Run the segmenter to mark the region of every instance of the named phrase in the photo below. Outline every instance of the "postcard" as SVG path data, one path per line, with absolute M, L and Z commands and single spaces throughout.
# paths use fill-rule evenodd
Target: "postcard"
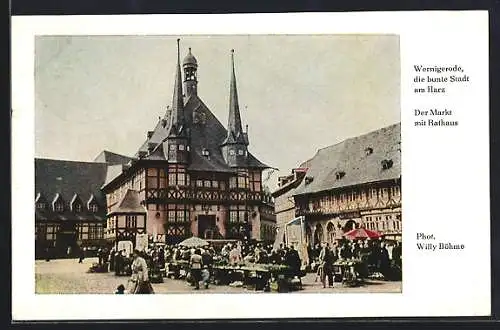
M 319 317 L 485 316 L 490 314 L 488 30 L 487 11 L 451 12 L 396 12 L 348 13 L 34 17 L 13 17 L 13 107 L 13 219 L 12 224 L 13 320 L 276 318 Z M 148 307 L 137 311 L 136 302 Z

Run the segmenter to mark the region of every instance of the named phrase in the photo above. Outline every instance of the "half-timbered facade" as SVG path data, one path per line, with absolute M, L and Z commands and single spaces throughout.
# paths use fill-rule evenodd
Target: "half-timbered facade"
M 135 242 L 137 234 L 146 234 L 146 210 L 140 201 L 139 194 L 137 190 L 128 189 L 118 203 L 114 203 L 108 210 L 105 234 L 105 238 L 113 242 L 118 241 L 130 241 Z
M 176 70 L 172 105 L 167 108 L 165 116 L 159 119 L 154 129 L 147 132 L 146 139 L 131 162 L 125 165 L 110 166 L 103 190 L 106 195 L 108 211 L 108 220 L 112 215 L 113 209 L 130 190 L 136 191 L 137 197 L 146 210 L 145 232 L 154 237 L 164 236 L 167 243 L 174 243 L 193 235 L 209 239 L 226 238 L 261 238 L 261 227 L 268 231 L 268 226 L 261 226 L 261 218 L 268 222 L 273 220 L 272 215 L 263 217 L 260 216 L 268 201 L 263 191 L 262 182 L 262 171 L 268 168 L 248 151 L 249 141 L 247 130 L 243 131 L 238 101 L 233 53 L 231 52 L 231 69 L 229 115 L 227 130 L 219 121 L 198 96 L 197 68 L 199 64 L 190 49 L 181 66 L 178 47 L 178 62 Z
M 100 245 L 103 241 L 106 215 L 104 195 L 100 192 L 100 187 L 104 182 L 107 164 L 92 162 L 80 162 L 46 159 L 35 159 L 35 254 L 39 258 L 46 249 L 50 249 L 52 255 L 57 256 L 66 255 L 69 248 L 70 254 L 77 253 L 79 247 Z
M 37 258 L 42 257 L 48 249 L 51 256 L 55 257 L 66 255 L 69 249 L 71 257 L 75 255 L 80 248 L 86 247 L 96 249 L 107 244 L 105 237 L 107 211 L 105 196 L 101 190 L 108 172 L 108 166 L 130 162 L 131 158 L 104 150 L 91 162 L 35 158 L 35 254 Z
M 401 151 L 400 124 L 395 124 L 364 135 L 346 140 L 338 144 L 319 150 L 315 156 L 301 166 L 307 168 L 304 176 L 299 178 L 295 175 L 293 179 L 273 193 L 277 202 L 276 207 L 283 206 L 276 213 L 287 211 L 285 218 L 280 220 L 286 222 L 297 216 L 306 216 L 306 235 L 309 243 L 332 242 L 351 229 L 362 227 L 380 232 L 389 238 L 400 239 L 402 230 L 401 207 L 401 171 L 400 167 Z

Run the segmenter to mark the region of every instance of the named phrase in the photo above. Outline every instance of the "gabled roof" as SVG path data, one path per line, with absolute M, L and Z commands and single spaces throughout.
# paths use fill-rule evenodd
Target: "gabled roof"
M 112 208 L 110 214 L 115 213 L 146 213 L 145 207 L 141 205 L 140 200 L 139 192 L 135 190 L 129 189 L 125 194 L 117 205 Z
M 39 192 L 38 192 L 35 198 L 35 203 L 42 203 L 46 202 L 46 200 L 44 196 Z
M 186 124 L 190 130 L 190 153 L 191 161 L 188 170 L 199 171 L 234 172 L 234 169 L 228 166 L 223 157 L 221 150 L 220 145 L 227 135 L 227 131 L 220 122 L 197 95 L 192 95 L 186 99 L 184 107 Z M 136 154 L 137 158 L 140 152 L 147 154 L 143 159 L 154 160 L 165 160 L 162 143 L 166 138 L 168 134 L 169 122 L 171 108 L 168 108 L 164 117 L 159 119 L 150 137 L 145 141 Z M 248 152 L 248 166 L 258 168 L 270 168 Z M 206 149 L 209 151 L 209 157 L 203 155 L 201 150 Z M 148 153 L 148 145 L 155 145 L 155 148 Z M 193 120 L 194 115 L 196 117 L 203 117 L 203 121 Z
M 100 189 L 105 179 L 107 167 L 106 163 L 72 161 L 36 158 L 35 161 L 35 191 L 48 200 L 52 202 L 57 198 L 61 198 L 66 203 L 65 206 L 69 208 L 69 203 L 76 194 L 85 200 L 93 194 L 99 205 L 105 206 L 105 199 Z
M 83 206 L 82 204 L 83 204 L 77 193 L 75 193 L 70 202 L 70 207 L 73 212 L 73 209 L 76 204 L 74 203 L 78 203 Z
M 64 212 L 54 212 L 51 205 L 43 210 L 36 210 L 35 215 L 37 220 L 59 220 L 63 221 L 70 220 L 77 220 L 99 221 L 103 220 L 105 216 L 105 199 L 100 189 L 105 179 L 107 163 L 71 161 L 47 159 L 35 158 L 35 189 L 36 195 L 35 199 L 39 201 L 46 200 L 52 202 L 61 200 L 64 204 Z M 71 202 L 77 199 L 84 200 L 90 199 L 93 194 L 100 211 L 95 214 L 87 211 L 84 207 L 80 213 L 76 214 L 72 212 L 70 206 Z
M 54 196 L 53 201 L 52 199 L 52 203 L 53 207 L 56 203 L 64 203 L 64 201 L 60 194 L 61 193 L 56 193 Z
M 98 203 L 94 195 L 92 193 L 91 195 L 86 204 L 87 204 L 87 208 L 90 209 L 90 206 L 93 204 L 97 204 L 98 206 Z
M 121 165 L 112 165 L 107 167 L 105 181 L 103 184 L 103 186 L 107 185 L 109 183 L 119 176 L 121 175 L 123 166 Z
M 309 168 L 307 172 L 306 177 L 294 191 L 294 195 L 308 194 L 323 191 L 366 183 L 368 183 L 401 178 L 401 125 L 399 123 L 356 137 L 345 140 L 337 144 L 319 150 L 314 157 L 305 164 Z M 387 161 L 392 161 L 392 165 L 387 169 L 383 169 L 382 162 Z M 338 177 L 337 173 L 344 173 Z
M 134 158 L 122 155 L 105 150 L 104 149 L 94 160 L 94 162 L 105 163 L 112 165 L 125 164 L 129 162 L 134 159 Z
M 292 170 L 292 172 L 295 172 L 295 170 L 300 170 L 298 174 L 292 174 L 293 179 L 287 183 L 278 188 L 270 194 L 274 197 L 274 198 L 279 197 L 287 198 L 294 195 L 294 189 L 301 183 L 305 176 L 305 169 L 301 168 L 299 168 L 297 169 Z

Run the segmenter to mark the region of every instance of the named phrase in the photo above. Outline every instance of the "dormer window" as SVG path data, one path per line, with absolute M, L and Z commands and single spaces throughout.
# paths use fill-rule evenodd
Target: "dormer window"
M 365 150 L 365 154 L 368 155 L 372 154 L 373 152 L 373 148 L 369 147 L 368 146 Z
M 98 208 L 97 204 L 91 204 L 89 209 L 92 213 L 96 213 L 98 212 Z
M 393 163 L 394 162 L 390 159 L 384 159 L 381 163 L 383 171 L 384 170 L 386 170 L 392 167 Z
M 313 180 L 314 178 L 312 176 L 309 176 L 305 177 L 305 183 L 306 185 L 310 184 Z
M 61 212 L 64 210 L 64 206 L 62 198 L 60 194 L 58 193 L 57 193 L 54 198 L 52 202 L 52 207 L 55 212 Z
M 345 172 L 343 171 L 340 171 L 336 172 L 336 179 L 338 180 L 342 179 L 345 175 Z
M 210 154 L 209 150 L 205 148 L 202 149 L 202 154 L 203 156 L 208 157 Z
M 46 202 L 44 198 L 43 198 L 41 193 L 38 193 L 35 199 L 35 203 L 36 209 L 43 210 L 41 209 L 45 209 L 46 205 Z
M 81 212 L 82 210 L 82 204 L 80 199 L 78 195 L 78 194 L 75 193 L 73 197 L 70 202 L 70 205 L 71 211 L 76 212 Z

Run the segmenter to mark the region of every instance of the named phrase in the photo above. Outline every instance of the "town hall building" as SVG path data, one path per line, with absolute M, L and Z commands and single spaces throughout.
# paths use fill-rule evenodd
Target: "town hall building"
M 190 49 L 181 64 L 178 40 L 177 47 L 177 59 L 172 104 L 167 107 L 164 117 L 159 119 L 155 127 L 146 133 L 145 140 L 132 158 L 105 151 L 89 162 L 35 158 L 35 217 L 37 256 L 41 256 L 47 248 L 54 249 L 58 255 L 86 246 L 90 248 L 125 240 L 136 242 L 137 234 L 147 234 L 151 240 L 174 244 L 194 235 L 205 239 L 255 239 L 261 241 L 273 241 L 275 232 L 274 207 L 272 197 L 263 189 L 262 172 L 270 167 L 262 162 L 249 151 L 250 140 L 247 129 L 243 129 L 239 105 L 234 62 L 234 51 L 231 51 L 231 69 L 227 128 L 223 126 L 198 95 L 197 61 Z
M 198 94 L 197 61 L 190 49 L 181 66 L 178 43 L 177 48 L 178 61 L 176 69 L 172 105 L 167 108 L 164 118 L 160 118 L 153 130 L 147 132 L 145 141 L 139 148 L 132 161 L 124 165 L 110 166 L 102 189 L 106 196 L 107 214 L 106 237 L 113 240 L 132 239 L 135 232 L 146 232 L 169 243 L 176 243 L 192 235 L 209 239 L 234 238 L 273 239 L 275 220 L 270 196 L 265 195 L 262 184 L 262 172 L 270 167 L 257 159 L 248 149 L 250 142 L 247 130 L 243 129 L 239 105 L 234 62 L 234 51 L 231 51 L 231 69 L 228 124 L 226 129 L 203 102 Z M 125 200 L 130 212 L 120 206 Z

